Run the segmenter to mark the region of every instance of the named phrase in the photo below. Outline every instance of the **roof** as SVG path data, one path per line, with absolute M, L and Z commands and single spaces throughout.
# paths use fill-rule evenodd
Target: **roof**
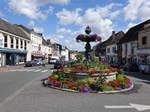
M 43 38 L 42 39 L 42 44 L 46 46 L 48 45 L 47 41 Z
M 117 44 L 118 44 L 121 39 L 124 38 L 124 33 L 125 32 L 121 31 L 120 32 L 112 34 L 108 39 L 109 40 L 106 40 L 104 44 L 108 45 Z
M 17 25 L 26 31 L 27 33 L 31 33 L 32 29 L 30 29 L 22 25 Z
M 104 41 L 97 44 L 96 47 L 100 47 L 103 48 L 109 45 L 116 44 L 120 41 L 120 39 L 124 37 L 124 33 L 125 32 L 121 31 L 120 32 L 112 34 L 108 39 Z
M 42 37 L 42 33 L 38 33 L 33 30 L 35 29 L 30 29 L 23 25 L 17 25 L 18 27 L 22 29 L 29 34 L 32 34 L 30 33 L 35 34 Z
M 17 28 L 17 25 L 12 24 L 0 18 L 0 30 L 13 34 L 17 36 L 20 36 L 21 37 L 29 40 L 28 34 L 27 36 L 18 26 Z
M 144 28 L 144 25 L 150 23 L 150 19 L 148 20 L 133 27 L 129 29 L 122 39 L 121 39 L 119 43 L 124 43 L 132 41 L 138 40 L 138 32 Z

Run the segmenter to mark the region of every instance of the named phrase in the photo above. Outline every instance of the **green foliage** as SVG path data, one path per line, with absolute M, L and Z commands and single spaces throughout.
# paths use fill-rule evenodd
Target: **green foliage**
M 82 53 L 78 53 L 75 57 L 76 57 L 77 61 L 80 62 L 83 60 L 84 55 Z
M 122 74 L 118 74 L 116 78 L 116 79 L 121 86 L 122 88 L 126 88 L 126 82 L 127 78 L 123 75 Z
M 100 87 L 102 90 L 103 91 L 110 91 L 114 90 L 114 88 L 110 86 L 104 85 L 100 85 Z
M 124 74 L 124 73 L 123 69 L 118 69 L 117 73 L 118 71 L 118 74 Z
M 117 74 L 116 79 L 116 80 L 120 82 L 121 81 L 125 81 L 127 79 L 124 75 L 120 74 Z

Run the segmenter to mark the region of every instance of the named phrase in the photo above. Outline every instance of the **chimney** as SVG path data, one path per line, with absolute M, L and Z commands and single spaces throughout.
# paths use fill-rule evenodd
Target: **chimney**
M 112 35 L 115 35 L 115 31 L 112 31 Z
M 50 46 L 51 42 L 50 39 L 47 39 L 47 42 Z

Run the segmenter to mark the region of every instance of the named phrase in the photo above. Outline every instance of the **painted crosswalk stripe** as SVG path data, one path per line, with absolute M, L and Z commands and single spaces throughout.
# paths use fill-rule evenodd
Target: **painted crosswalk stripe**
M 43 73 L 49 71 L 47 70 L 42 70 L 44 71 L 40 71 Z
M 28 72 L 36 70 L 34 69 L 30 69 L 28 70 L 26 71 Z
M 40 69 L 36 70 L 33 72 L 38 72 L 42 70 Z
M 19 69 L 16 71 L 27 71 L 27 69 Z
M 11 71 L 18 71 L 16 69 L 14 70 L 8 70 Z

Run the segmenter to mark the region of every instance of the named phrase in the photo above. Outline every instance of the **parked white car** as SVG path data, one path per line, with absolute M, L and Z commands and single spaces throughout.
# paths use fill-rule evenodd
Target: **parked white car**
M 58 58 L 51 58 L 49 63 L 52 64 L 56 63 L 58 59 L 59 60 Z

